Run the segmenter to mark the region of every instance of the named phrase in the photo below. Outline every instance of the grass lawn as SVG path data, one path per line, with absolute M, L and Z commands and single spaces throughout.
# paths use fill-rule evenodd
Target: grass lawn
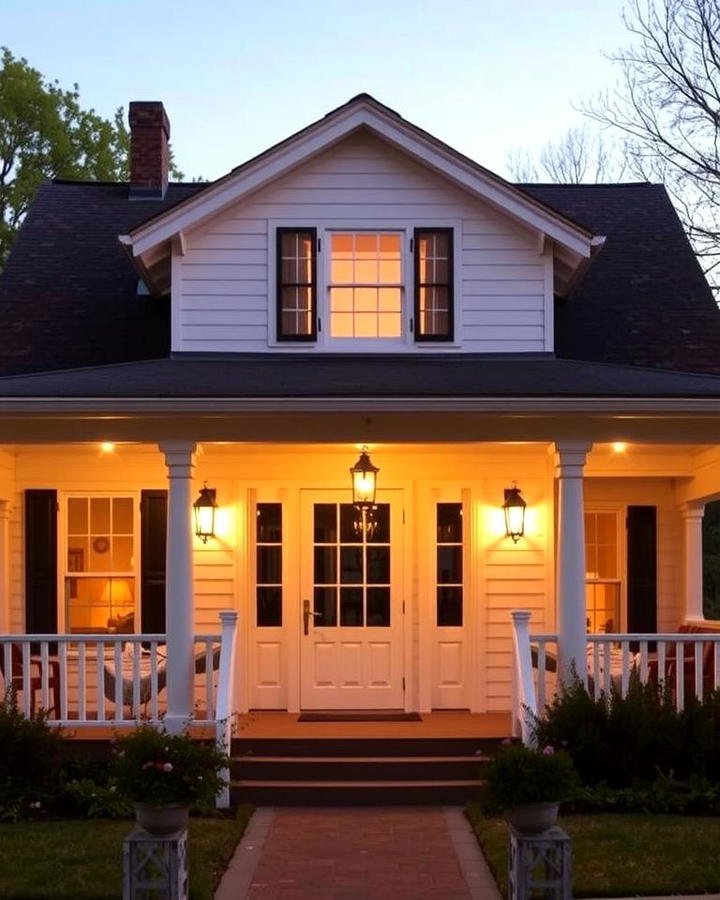
M 681 893 L 720 893 L 720 818 L 684 816 L 629 814 L 563 815 L 558 824 L 572 837 L 573 859 L 573 897 L 619 897 Z M 477 807 L 469 807 L 468 816 L 502 892 L 506 897 L 506 826 L 503 820 L 483 817 Z
M 116 900 L 122 893 L 121 847 L 123 838 L 131 831 L 131 820 L 64 820 L 60 821 L 0 824 L 0 846 L 2 850 L 2 864 L 0 868 L 0 898 L 23 898 L 37 900 L 45 898 L 71 898 L 79 900 Z M 241 808 L 236 819 L 191 818 L 189 830 L 189 858 L 191 897 L 195 900 L 211 900 L 220 877 L 252 813 L 251 808 Z

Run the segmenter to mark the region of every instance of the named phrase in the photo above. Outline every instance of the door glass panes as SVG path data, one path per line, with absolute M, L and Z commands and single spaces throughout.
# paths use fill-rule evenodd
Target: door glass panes
M 262 627 L 278 627 L 282 625 L 282 503 L 258 503 L 256 509 L 256 608 L 257 626 Z
M 462 503 L 438 503 L 436 507 L 436 595 L 437 613 L 436 620 L 438 626 L 463 626 L 463 552 Z
M 584 514 L 586 554 L 586 628 L 591 633 L 609 633 L 619 631 L 621 627 L 620 618 L 620 572 L 618 522 L 618 514 L 614 511 L 589 511 Z
M 316 614 L 314 622 L 316 627 L 387 627 L 391 624 L 390 601 L 391 562 L 390 551 L 390 504 L 378 504 L 369 525 L 362 525 L 362 520 L 352 504 L 315 504 L 313 508 L 313 530 L 314 536 L 313 559 L 313 607 Z
M 330 306 L 331 334 L 332 338 L 396 338 L 401 336 L 402 284 L 402 258 L 401 235 L 397 233 L 332 233 L 330 237 Z
M 106 497 L 71 497 L 67 499 L 65 577 L 65 624 L 68 631 L 76 633 L 101 633 L 109 631 L 134 632 L 135 592 L 134 524 L 134 506 L 132 497 Z

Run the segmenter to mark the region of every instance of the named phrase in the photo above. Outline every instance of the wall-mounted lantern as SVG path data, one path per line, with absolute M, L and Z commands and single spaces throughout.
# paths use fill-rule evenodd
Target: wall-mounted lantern
M 372 508 L 375 504 L 378 468 L 370 460 L 367 446 L 364 446 L 358 460 L 350 470 L 352 486 L 353 505 L 359 510 L 367 510 Z
M 193 505 L 195 524 L 195 534 L 203 543 L 207 543 L 208 539 L 215 536 L 215 513 L 217 508 L 216 497 L 216 490 L 207 487 L 206 482 Z
M 512 538 L 513 542 L 517 543 L 520 537 L 524 536 L 526 501 L 522 498 L 520 490 L 514 482 L 512 487 L 504 490 L 504 502 L 503 507 L 505 522 L 506 535 Z

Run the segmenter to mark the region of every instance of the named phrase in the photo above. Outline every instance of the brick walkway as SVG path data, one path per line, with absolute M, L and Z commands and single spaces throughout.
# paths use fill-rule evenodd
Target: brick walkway
M 256 812 L 217 892 L 215 900 L 239 900 L 246 897 L 262 900 L 309 900 L 315 898 L 346 900 L 380 900 L 410 898 L 417 900 L 468 898 L 494 900 L 500 896 L 460 809 L 390 807 L 386 808 L 307 808 L 260 809 Z

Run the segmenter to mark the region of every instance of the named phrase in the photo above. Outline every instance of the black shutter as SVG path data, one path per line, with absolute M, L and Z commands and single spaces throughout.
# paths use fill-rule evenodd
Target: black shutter
M 629 506 L 627 510 L 627 630 L 631 633 L 657 633 L 657 604 L 656 599 L 657 577 L 657 569 L 656 506 Z
M 166 619 L 165 610 L 167 507 L 167 490 L 142 490 L 141 495 L 141 616 L 140 631 L 147 634 L 166 633 Z
M 57 612 L 57 492 L 53 490 L 25 490 L 25 626 L 28 634 L 58 633 Z

